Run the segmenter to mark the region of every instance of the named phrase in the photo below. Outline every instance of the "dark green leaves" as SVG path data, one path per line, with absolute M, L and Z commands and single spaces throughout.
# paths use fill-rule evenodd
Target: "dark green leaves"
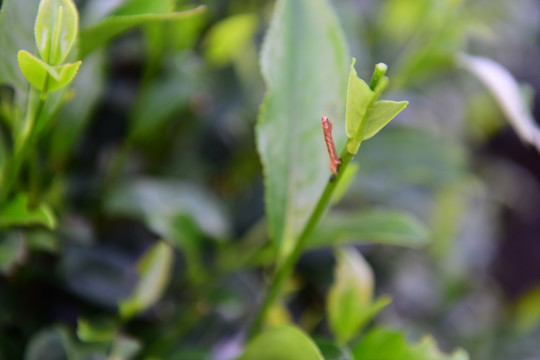
M 53 66 L 49 65 L 45 62 L 26 51 L 23 50 L 18 52 L 18 60 L 21 71 L 27 80 L 36 88 L 41 91 L 57 91 L 69 85 L 76 75 L 81 64 L 81 60 L 75 63 L 62 65 Z
M 328 116 L 334 124 L 334 136 L 339 149 L 343 144 L 343 110 L 345 102 L 346 78 L 348 55 L 339 24 L 333 11 L 326 0 L 278 0 L 272 21 L 264 43 L 261 58 L 262 71 L 267 87 L 266 98 L 261 108 L 257 130 L 258 148 L 264 168 L 266 191 L 266 205 L 270 234 L 281 256 L 287 255 L 294 245 L 316 204 L 328 179 L 328 156 L 324 143 L 320 122 L 322 116 Z
M 243 355 L 237 360 L 324 360 L 316 344 L 302 331 L 295 327 L 289 326 L 283 326 L 274 328 L 263 333 L 254 339 L 247 347 Z

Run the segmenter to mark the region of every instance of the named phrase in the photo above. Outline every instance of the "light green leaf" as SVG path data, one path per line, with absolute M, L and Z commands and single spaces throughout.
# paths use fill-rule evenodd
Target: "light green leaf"
M 236 57 L 241 56 L 243 51 L 249 42 L 253 40 L 258 23 L 256 14 L 241 14 L 228 17 L 223 20 L 212 27 L 205 39 L 206 56 L 209 62 L 215 65 L 220 66 L 226 65 Z
M 80 341 L 87 343 L 106 342 L 110 342 L 114 339 L 116 330 L 114 324 L 110 321 L 103 319 L 94 319 L 79 318 L 77 322 L 77 336 Z
M 372 304 L 372 300 L 374 287 L 374 276 L 371 268 L 360 254 L 353 247 L 345 249 L 340 249 L 336 251 L 337 263 L 334 278 L 334 282 L 328 294 L 327 305 L 327 311 L 329 324 L 339 344 L 344 344 L 351 340 L 378 312 L 390 302 L 390 298 L 382 298 Z
M 468 360 L 470 356 L 463 350 L 456 350 L 452 355 L 447 355 L 440 352 L 433 338 L 426 336 L 420 343 L 412 345 L 407 343 L 404 334 L 384 329 L 377 329 L 368 333 L 352 351 L 356 360 L 415 360 Z
M 120 307 L 120 313 L 123 318 L 130 318 L 154 305 L 160 298 L 164 292 L 169 281 L 170 274 L 172 270 L 174 255 L 172 248 L 165 241 L 160 241 L 147 251 L 140 260 L 137 267 L 140 277 L 137 287 L 130 297 L 121 302 Z
M 349 140 L 347 144 L 347 149 L 351 154 L 356 154 L 362 141 L 370 138 L 378 132 L 401 111 L 407 106 L 408 102 L 381 101 L 377 101 L 381 94 L 388 84 L 388 79 L 385 75 L 387 68 L 386 64 L 380 63 L 376 65 L 371 82 L 369 86 L 362 80 L 358 77 L 354 67 L 355 59 L 353 59 L 350 72 L 347 93 L 346 129 Z
M 320 120 L 322 116 L 328 116 L 334 124 L 334 136 L 338 149 L 344 145 L 344 138 L 342 110 L 344 106 L 348 55 L 340 26 L 333 10 L 326 0 L 278 0 L 270 27 L 264 43 L 261 58 L 261 68 L 268 89 L 265 100 L 260 110 L 259 121 L 256 129 L 259 153 L 264 167 L 266 208 L 269 224 L 270 235 L 282 258 L 290 251 L 312 212 L 328 179 L 328 156 L 323 137 Z
M 41 0 L 38 10 L 34 29 L 36 42 L 41 58 L 47 63 L 51 65 L 57 65 L 65 60 L 77 38 L 79 21 L 77 9 L 72 0 Z
M 81 29 L 80 40 L 80 52 L 81 58 L 86 57 L 91 51 L 100 46 L 104 45 L 113 38 L 122 33 L 135 27 L 150 23 L 186 18 L 200 13 L 207 8 L 204 6 L 200 6 L 193 9 L 181 12 L 163 13 L 146 13 L 126 15 L 115 15 L 107 18 L 89 27 Z
M 381 100 L 374 104 L 370 113 L 369 118 L 364 129 L 363 140 L 367 140 L 376 134 L 398 114 L 407 106 L 408 102 L 404 101 L 398 102 L 385 100 Z
M 77 61 L 77 62 L 69 64 L 62 65 L 58 65 L 54 68 L 58 71 L 59 75 L 58 80 L 52 79 L 49 83 L 48 87 L 48 91 L 53 92 L 64 88 L 72 82 L 76 75 L 82 63 L 81 61 Z
M 406 246 L 415 248 L 427 245 L 429 233 L 425 225 L 415 218 L 408 214 L 403 212 L 392 210 L 375 210 L 350 213 L 332 213 L 324 219 L 318 228 L 314 233 L 308 245 L 310 247 L 331 246 L 341 244 L 356 244 L 371 243 Z
M 29 207 L 28 195 L 24 194 L 19 194 L 12 200 L 6 203 L 0 210 L 0 227 L 23 226 L 42 225 L 52 229 L 56 226 L 56 220 L 52 210 L 49 206 L 42 204 L 38 205 L 34 208 Z
M 18 60 L 21 71 L 27 80 L 36 88 L 41 91 L 57 91 L 67 86 L 74 79 L 81 64 L 81 61 L 70 64 L 51 66 L 41 60 L 23 49 L 18 54 Z
M 237 360 L 324 360 L 318 348 L 308 335 L 296 327 L 290 326 L 276 327 L 265 332 L 256 337 L 247 347 L 243 355 Z
M 347 150 L 354 155 L 357 151 L 363 138 L 364 130 L 366 126 L 366 119 L 369 110 L 376 99 L 375 94 L 370 88 L 368 84 L 358 77 L 354 67 L 356 60 L 354 57 L 351 65 L 347 89 L 346 116 L 346 131 L 347 135 L 350 139 L 347 145 Z
M 524 141 L 534 146 L 540 151 L 540 128 L 536 123 L 533 117 L 530 109 L 527 105 L 521 94 L 519 84 L 509 71 L 502 66 L 491 59 L 465 54 L 460 54 L 457 59 L 459 65 L 473 74 L 485 85 L 494 97 L 519 137 Z

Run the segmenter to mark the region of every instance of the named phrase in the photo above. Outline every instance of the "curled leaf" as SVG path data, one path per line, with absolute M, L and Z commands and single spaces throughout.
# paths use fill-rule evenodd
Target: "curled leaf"
M 540 127 L 537 125 L 520 92 L 519 84 L 509 71 L 498 63 L 490 59 L 466 54 L 460 54 L 457 59 L 459 65 L 473 74 L 485 85 L 495 98 L 519 137 L 524 141 L 534 146 L 540 151 Z

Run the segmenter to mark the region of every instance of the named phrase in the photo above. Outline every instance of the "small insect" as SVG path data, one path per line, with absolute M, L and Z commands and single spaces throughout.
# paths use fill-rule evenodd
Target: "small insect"
M 322 124 L 324 136 L 330 158 L 330 162 L 329 167 L 333 174 L 337 175 L 338 173 L 337 169 L 339 164 L 341 164 L 341 161 L 337 153 L 334 141 L 333 140 L 331 132 L 333 128 L 333 126 L 328 117 L 322 117 Z

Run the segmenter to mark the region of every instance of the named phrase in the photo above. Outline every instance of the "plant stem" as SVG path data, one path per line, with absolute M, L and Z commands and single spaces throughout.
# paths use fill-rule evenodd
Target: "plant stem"
M 271 285 L 255 317 L 255 319 L 248 333 L 248 338 L 251 339 L 260 332 L 266 318 L 270 309 L 280 294 L 285 283 L 292 273 L 296 264 L 304 250 L 312 234 L 329 204 L 332 198 L 333 193 L 348 165 L 352 159 L 353 155 L 347 151 L 346 145 L 342 154 L 337 176 L 332 176 L 328 182 L 318 202 L 297 242 L 291 253 L 277 270 L 274 275 Z
M 19 174 L 29 149 L 29 145 L 32 141 L 34 127 L 42 112 L 44 107 L 47 94 L 46 87 L 45 85 L 45 90 L 40 94 L 38 102 L 34 110 L 32 109 L 33 105 L 32 94 L 35 94 L 33 89 L 30 90 L 30 95 L 28 99 L 28 105 L 26 117 L 23 129 L 15 142 L 15 148 L 12 161 L 9 170 L 5 173 L 7 174 L 0 192 L 0 204 L 7 200 Z M 46 77 L 46 86 L 48 81 L 48 77 Z

